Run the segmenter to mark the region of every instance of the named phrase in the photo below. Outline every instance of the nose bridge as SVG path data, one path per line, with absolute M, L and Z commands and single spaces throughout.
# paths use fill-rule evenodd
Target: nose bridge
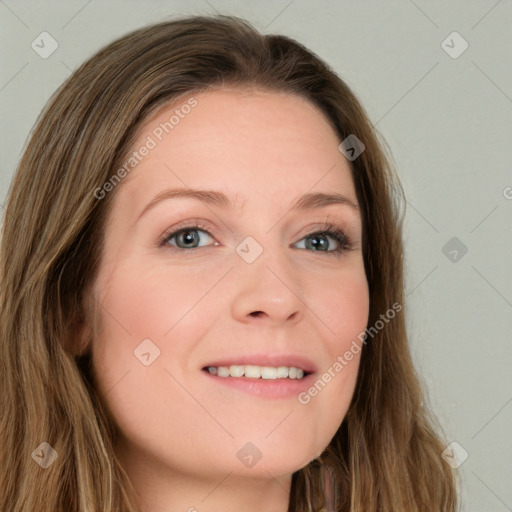
M 292 262 L 287 254 L 289 248 L 285 247 L 271 236 L 260 237 L 262 244 L 253 237 L 246 237 L 237 248 L 237 252 L 240 257 L 236 274 L 236 291 L 233 298 L 233 313 L 240 320 L 252 317 L 266 317 L 276 322 L 281 322 L 302 317 L 303 304 L 300 299 L 300 284 L 298 280 L 298 274 L 294 271 Z

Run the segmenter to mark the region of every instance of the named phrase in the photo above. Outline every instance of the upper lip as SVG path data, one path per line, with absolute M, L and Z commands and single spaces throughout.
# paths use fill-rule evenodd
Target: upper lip
M 226 357 L 218 359 L 207 364 L 202 368 L 225 366 L 223 367 L 228 367 L 232 365 L 248 365 L 267 366 L 278 367 L 283 366 L 300 368 L 309 373 L 315 373 L 317 370 L 316 366 L 312 361 L 305 357 L 299 355 L 289 354 L 245 354 L 243 355 Z

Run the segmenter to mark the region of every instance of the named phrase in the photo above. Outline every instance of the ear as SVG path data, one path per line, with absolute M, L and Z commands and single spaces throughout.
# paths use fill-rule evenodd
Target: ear
M 79 321 L 77 324 L 76 329 L 74 329 L 75 333 L 74 337 L 75 337 L 74 343 L 75 349 L 75 356 L 81 356 L 89 351 L 92 339 L 90 329 L 87 323 L 83 321 Z
M 97 311 L 94 307 L 93 298 L 89 292 L 85 291 L 82 300 L 81 298 L 78 305 L 74 310 L 67 335 L 68 345 L 68 351 L 73 357 L 77 357 L 85 355 L 91 352 L 92 344 L 94 338 L 95 326 L 93 325 L 97 319 Z
M 86 322 L 82 319 L 74 321 L 69 329 L 63 344 L 64 350 L 73 357 L 76 357 L 84 355 L 89 351 L 92 339 L 90 328 Z

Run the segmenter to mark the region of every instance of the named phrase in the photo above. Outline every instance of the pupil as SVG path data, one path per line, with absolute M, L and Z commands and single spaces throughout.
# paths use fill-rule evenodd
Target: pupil
M 194 241 L 197 241 L 197 235 L 195 236 L 192 234 L 190 233 L 194 233 L 194 232 L 190 230 L 182 233 L 183 237 L 185 239 L 185 243 L 190 245 L 191 241 L 193 245 Z
M 311 238 L 312 242 L 309 245 L 314 248 L 323 247 L 325 248 L 326 242 L 325 238 L 323 237 L 316 236 Z

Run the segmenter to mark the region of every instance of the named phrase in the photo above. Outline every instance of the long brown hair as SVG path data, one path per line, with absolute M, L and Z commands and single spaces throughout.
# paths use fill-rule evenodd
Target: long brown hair
M 295 40 L 279 35 L 261 35 L 248 22 L 229 16 L 183 18 L 152 25 L 133 32 L 108 45 L 77 69 L 54 95 L 36 125 L 14 177 L 8 197 L 3 226 L 0 257 L 1 298 L 0 324 L 1 390 L 0 447 L 1 511 L 136 511 L 133 488 L 113 452 L 117 431 L 91 380 L 90 343 L 76 348 L 76 327 L 81 321 L 95 326 L 99 307 L 89 292 L 95 279 L 102 248 L 105 222 L 119 186 L 99 200 L 94 192 L 108 182 L 122 163 L 142 123 L 153 112 L 186 94 L 217 87 L 248 87 L 301 95 L 321 110 L 339 135 L 340 142 L 354 134 L 366 148 L 350 165 L 363 221 L 363 255 L 370 296 L 369 325 L 373 326 L 395 302 L 404 308 L 363 346 L 355 393 L 344 421 L 322 455 L 292 475 L 289 511 L 318 511 L 323 507 L 342 512 L 451 512 L 457 509 L 456 474 L 440 457 L 444 447 L 440 427 L 428 407 L 426 394 L 411 361 L 405 324 L 402 226 L 404 195 L 384 143 L 354 94 L 329 66 Z M 42 442 L 48 443 L 58 456 L 48 468 L 42 469 L 31 455 Z M 46 445 L 38 449 L 48 457 Z

